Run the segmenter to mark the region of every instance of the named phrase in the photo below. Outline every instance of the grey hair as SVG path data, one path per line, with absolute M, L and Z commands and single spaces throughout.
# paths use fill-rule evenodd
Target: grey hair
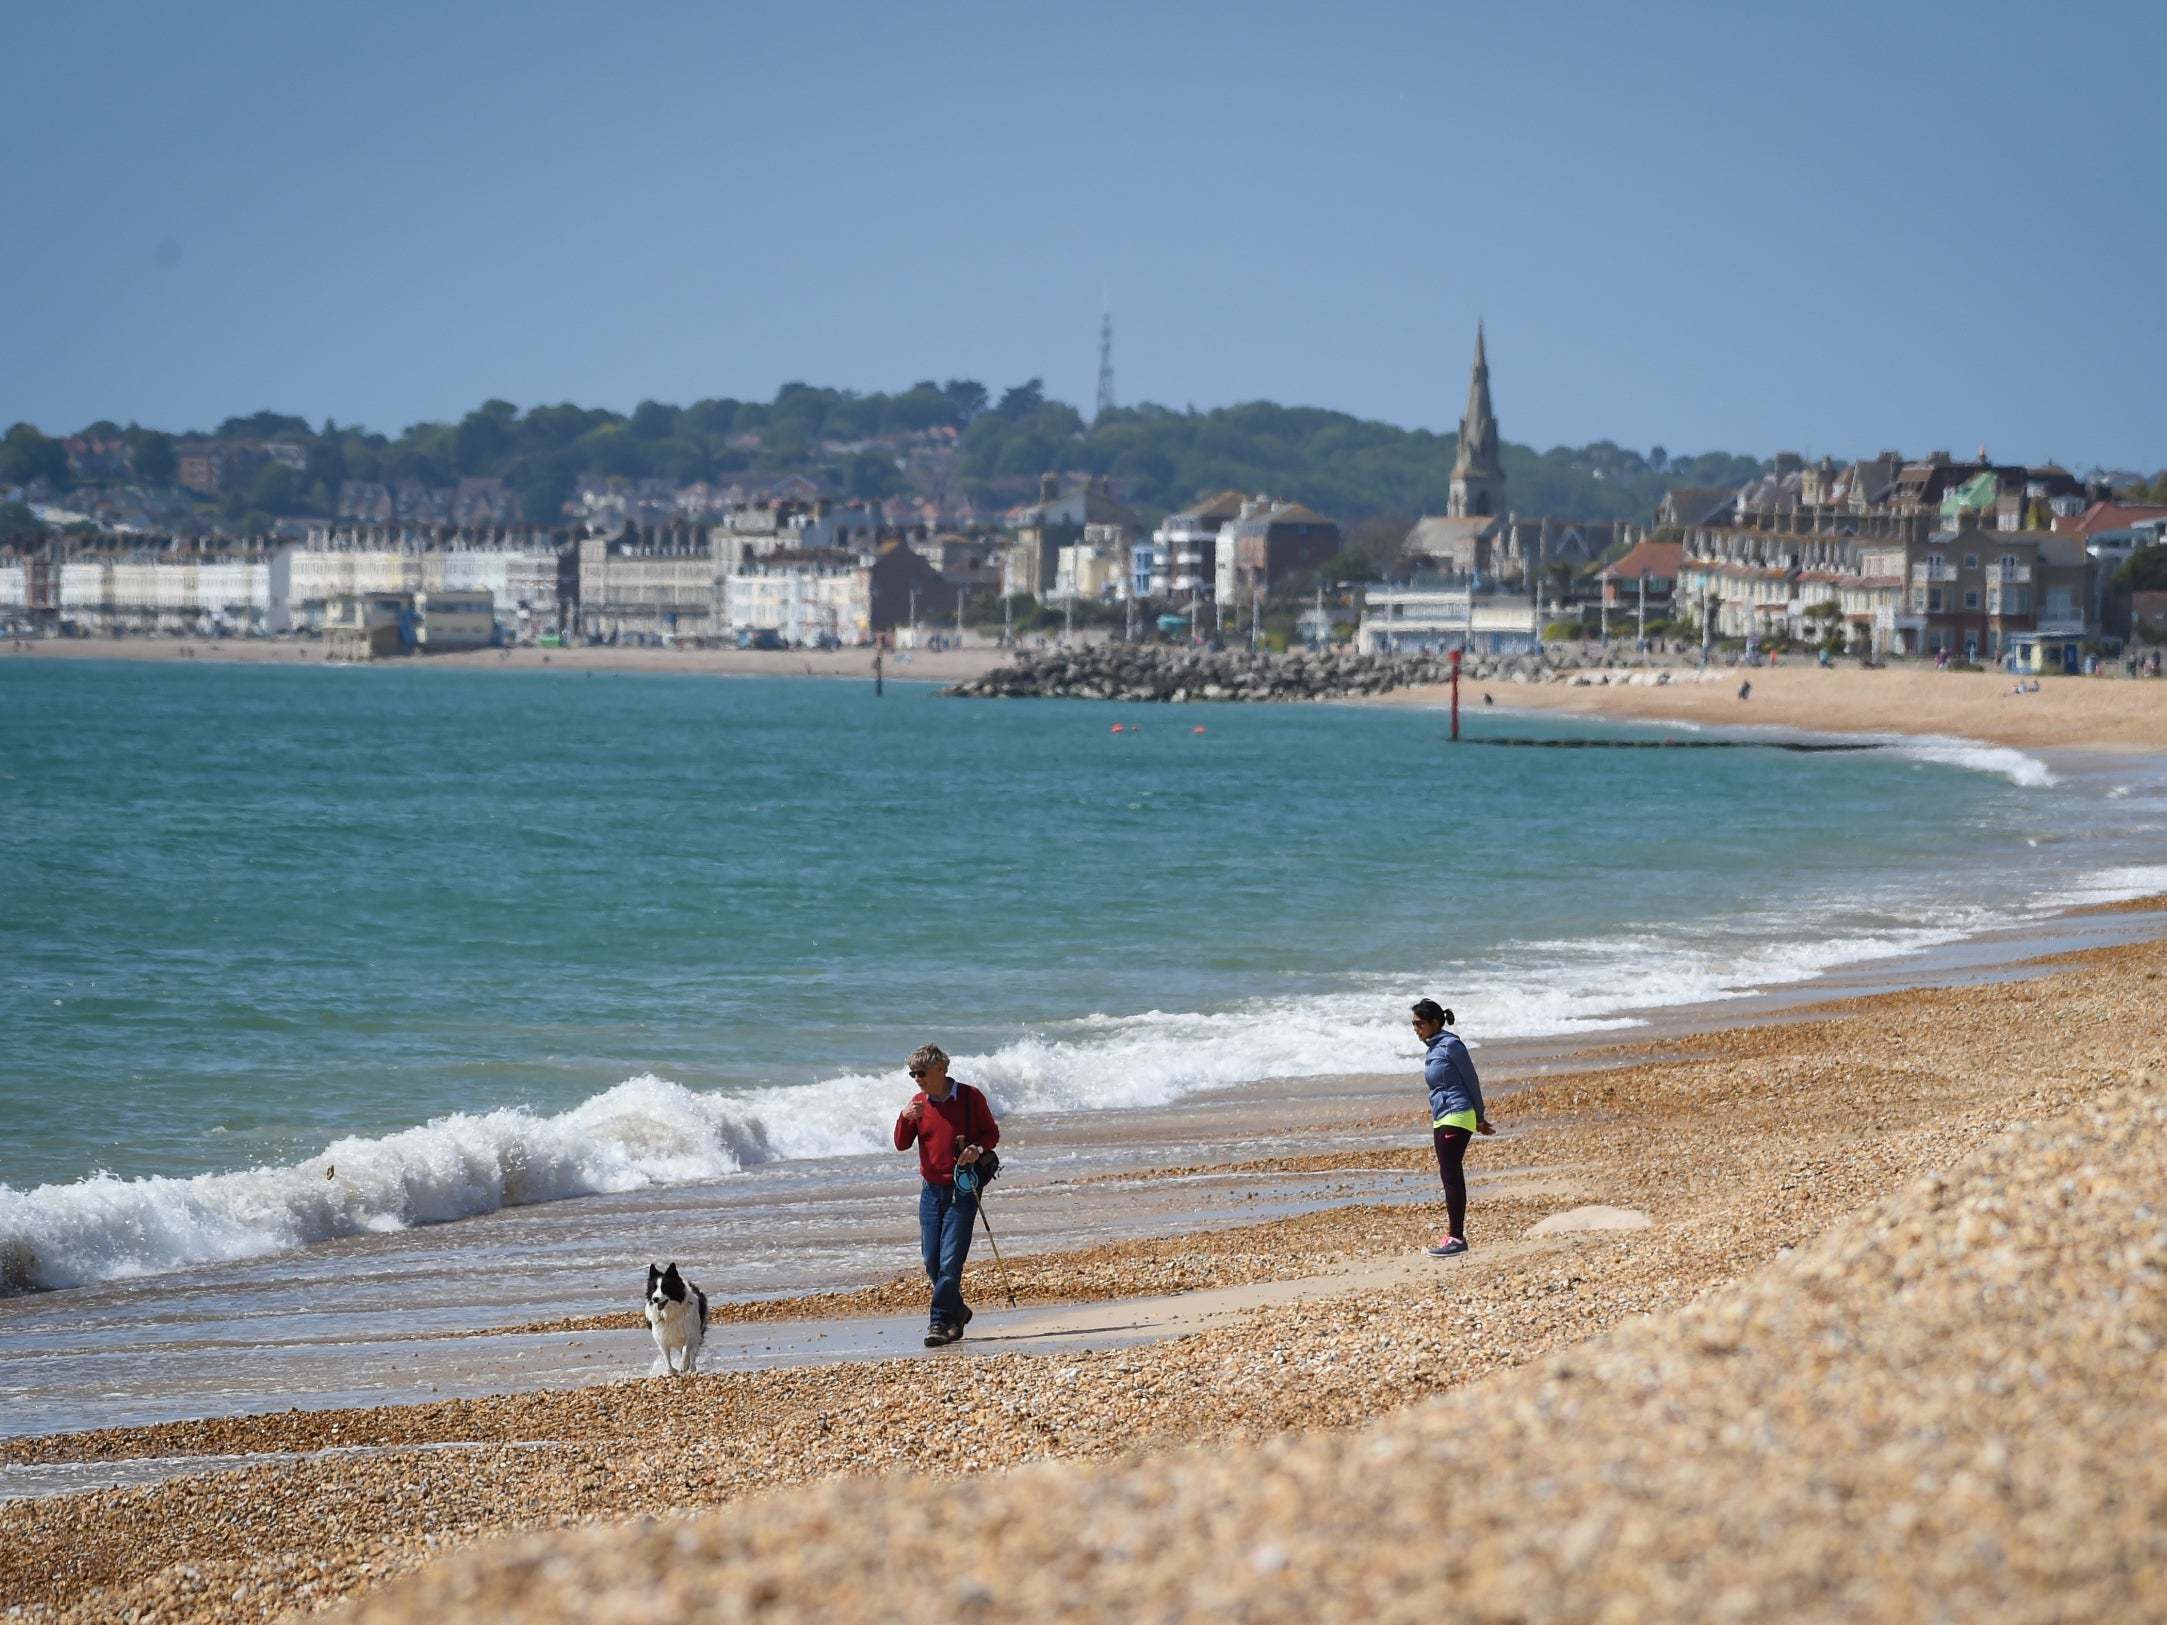
M 949 1059 L 946 1053 L 936 1045 L 927 1044 L 920 1047 L 912 1053 L 907 1062 L 907 1070 L 914 1072 L 936 1066 L 945 1066 Z

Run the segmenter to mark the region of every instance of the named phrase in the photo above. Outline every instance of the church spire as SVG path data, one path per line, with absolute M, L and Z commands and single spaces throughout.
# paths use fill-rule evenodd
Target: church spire
M 1500 440 L 1490 396 L 1484 327 L 1478 319 L 1478 331 L 1466 410 L 1460 425 L 1457 452 L 1452 472 L 1449 513 L 1454 516 L 1491 516 L 1503 512 L 1505 477 L 1500 457 Z

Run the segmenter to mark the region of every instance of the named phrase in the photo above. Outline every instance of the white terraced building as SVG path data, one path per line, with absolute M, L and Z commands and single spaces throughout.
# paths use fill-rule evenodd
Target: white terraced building
M 871 568 L 854 562 L 784 556 L 748 564 L 724 579 L 725 621 L 731 633 L 772 631 L 789 643 L 808 646 L 829 637 L 854 646 L 870 637 L 872 610 Z
M 280 551 L 272 596 L 282 604 L 285 620 L 274 629 L 321 627 L 327 602 L 366 593 L 490 592 L 498 623 L 514 634 L 530 636 L 560 627 L 559 578 L 560 544 L 550 531 L 522 529 L 445 532 L 428 527 L 385 525 L 324 525 L 311 527 L 303 543 Z
M 1466 588 L 1426 585 L 1419 583 L 1401 587 L 1373 587 L 1367 591 L 1356 637 L 1358 647 L 1363 653 L 1444 652 L 1457 648 L 1484 654 L 1527 653 L 1539 647 L 1541 631 L 1538 606 L 1531 597 L 1476 593 Z
M 115 549 L 77 554 L 54 563 L 52 605 L 59 621 L 91 634 L 135 633 L 202 634 L 265 630 L 271 617 L 270 560 L 263 554 L 217 554 Z M 0 581 L 0 608 L 28 615 L 43 607 L 29 602 L 27 564 L 13 563 Z

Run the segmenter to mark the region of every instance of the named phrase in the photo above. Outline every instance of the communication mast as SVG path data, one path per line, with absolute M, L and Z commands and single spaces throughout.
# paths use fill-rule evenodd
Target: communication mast
M 1103 308 L 1099 349 L 1099 364 L 1094 419 L 1104 416 L 1114 406 L 1113 331 L 1109 305 Z

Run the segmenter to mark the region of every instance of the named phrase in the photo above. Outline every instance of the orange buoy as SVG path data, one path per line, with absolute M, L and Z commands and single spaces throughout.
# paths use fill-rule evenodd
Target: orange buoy
M 1117 722 L 1111 726 L 1110 732 L 1116 734 L 1124 733 L 1125 729 L 1124 724 Z
M 1207 731 L 1204 725 L 1199 724 L 1194 726 L 1192 730 L 1192 735 L 1203 735 Z

